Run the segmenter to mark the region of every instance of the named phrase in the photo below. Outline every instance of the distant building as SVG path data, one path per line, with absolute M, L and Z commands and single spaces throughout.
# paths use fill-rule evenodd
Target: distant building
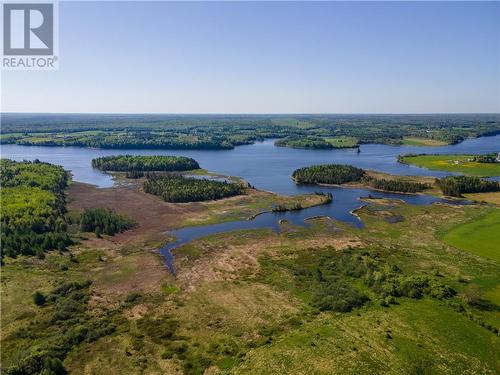
M 496 162 L 500 163 L 500 151 L 498 154 L 497 152 Z

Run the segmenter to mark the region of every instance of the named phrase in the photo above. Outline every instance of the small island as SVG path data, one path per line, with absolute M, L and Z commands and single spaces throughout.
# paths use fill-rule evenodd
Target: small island
M 451 172 L 457 172 L 472 176 L 485 177 L 500 176 L 500 158 L 499 154 L 476 155 L 457 154 L 451 155 L 411 154 L 405 154 L 398 157 L 399 163 L 414 165 L 432 170 L 446 171 Z

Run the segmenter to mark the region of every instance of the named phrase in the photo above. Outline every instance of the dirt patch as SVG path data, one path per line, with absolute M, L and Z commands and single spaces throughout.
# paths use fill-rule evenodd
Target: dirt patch
M 94 291 L 90 303 L 92 307 L 115 305 L 124 300 L 130 293 L 151 293 L 160 292 L 162 284 L 171 276 L 162 260 L 158 255 L 151 252 L 139 252 L 134 254 L 130 254 L 126 256 L 114 256 L 104 263 L 102 267 L 93 270 L 95 281 L 93 287 Z
M 258 256 L 269 242 L 263 241 L 258 243 L 254 243 L 238 246 L 229 246 L 212 251 L 204 251 L 203 256 L 193 261 L 189 261 L 184 257 L 179 257 L 176 268 L 178 268 L 177 279 L 182 289 L 188 291 L 193 291 L 199 285 L 209 281 L 235 280 L 239 278 L 244 274 L 249 276 L 256 273 L 259 268 Z

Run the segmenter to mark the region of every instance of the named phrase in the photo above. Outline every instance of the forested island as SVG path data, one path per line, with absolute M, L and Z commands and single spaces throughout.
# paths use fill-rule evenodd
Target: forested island
M 285 138 L 277 142 L 277 146 L 297 147 L 313 149 L 354 147 L 358 144 L 371 143 L 396 144 L 406 144 L 411 140 L 417 140 L 421 143 L 454 144 L 469 138 L 498 134 L 500 130 L 500 115 L 474 115 L 306 115 L 283 116 L 271 115 L 141 115 L 13 114 L 1 113 L 2 125 L 0 142 L 4 144 L 89 147 L 113 149 L 215 149 L 224 150 L 270 138 Z
M 245 193 L 245 188 L 242 184 L 223 181 L 216 181 L 203 178 L 201 179 L 172 174 L 164 176 L 159 176 L 152 174 L 144 182 L 143 187 L 145 192 L 159 196 L 164 200 L 168 202 L 177 203 L 194 202 L 212 200 L 216 200 Z
M 198 162 L 191 158 L 176 156 L 162 156 L 158 155 L 152 156 L 143 156 L 120 155 L 116 156 L 111 156 L 96 158 L 92 160 L 92 167 L 105 171 L 130 172 L 137 171 L 141 172 L 148 171 L 164 171 L 168 172 L 175 171 L 186 171 L 200 168 Z
M 295 170 L 292 174 L 292 178 L 296 183 L 313 184 L 333 184 L 337 185 L 352 182 L 359 182 L 365 175 L 365 170 L 350 165 L 336 164 L 328 164 L 326 165 L 316 165 Z
M 413 181 L 403 177 L 391 178 L 382 178 L 373 176 L 363 169 L 348 165 L 336 164 L 330 164 L 326 165 L 317 165 L 298 169 L 293 172 L 292 178 L 296 183 L 313 184 L 324 184 L 339 185 L 353 183 L 358 183 L 375 189 L 394 192 L 415 193 L 420 192 L 426 189 L 430 188 L 430 184 Z
M 64 216 L 66 211 L 65 193 L 70 177 L 62 167 L 36 161 L 32 162 L 17 162 L 6 159 L 0 159 L 1 208 L 2 210 L 1 227 L 2 247 L 1 256 L 15 257 L 19 254 L 26 255 L 36 255 L 43 259 L 45 251 L 54 250 L 63 250 L 73 242 L 66 231 L 67 223 Z

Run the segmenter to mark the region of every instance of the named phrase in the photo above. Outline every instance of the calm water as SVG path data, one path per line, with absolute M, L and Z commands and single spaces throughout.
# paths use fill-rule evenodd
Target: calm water
M 297 185 L 291 181 L 290 174 L 297 168 L 314 164 L 335 163 L 348 164 L 393 174 L 405 175 L 444 176 L 450 173 L 429 170 L 397 163 L 397 155 L 407 153 L 431 153 L 448 154 L 459 153 L 476 154 L 500 151 L 500 135 L 467 140 L 457 145 L 438 147 L 393 146 L 373 144 L 362 145 L 359 154 L 354 150 L 305 150 L 274 147 L 274 140 L 268 140 L 251 145 L 239 146 L 232 150 L 222 151 L 194 150 L 107 150 L 70 147 L 53 147 L 1 145 L 1 157 L 17 160 L 39 160 L 61 165 L 72 172 L 74 181 L 89 183 L 102 187 L 111 187 L 114 183 L 110 176 L 91 167 L 91 160 L 96 157 L 120 154 L 149 155 L 175 155 L 192 157 L 198 161 L 202 168 L 222 174 L 242 177 L 257 188 L 283 194 L 297 194 L 318 191 L 332 192 L 334 198 L 332 204 L 293 212 L 263 214 L 251 221 L 241 221 L 205 226 L 183 228 L 174 232 L 178 241 L 166 245 L 161 251 L 166 257 L 168 265 L 173 272 L 171 250 L 175 247 L 206 235 L 240 229 L 271 228 L 275 231 L 279 230 L 278 220 L 285 219 L 297 225 L 304 225 L 304 218 L 319 215 L 325 215 L 359 227 L 363 224 L 349 212 L 363 205 L 358 197 L 370 195 L 377 197 L 400 198 L 411 204 L 422 205 L 430 204 L 441 200 L 432 196 L 383 193 L 362 189 L 339 188 Z
M 291 173 L 297 168 L 314 164 L 331 163 L 351 164 L 363 168 L 372 169 L 393 174 L 408 175 L 425 175 L 438 177 L 450 174 L 445 172 L 431 171 L 413 166 L 399 164 L 396 159 L 399 154 L 410 153 L 438 153 L 442 154 L 463 153 L 475 154 L 500 151 L 500 135 L 492 137 L 484 137 L 465 141 L 457 145 L 437 147 L 393 146 L 373 144 L 361 146 L 359 155 L 355 150 L 305 150 L 274 147 L 274 140 L 269 140 L 224 151 L 194 150 L 107 150 L 70 147 L 53 147 L 1 145 L 2 157 L 17 160 L 31 160 L 36 159 L 60 165 L 72 172 L 74 180 L 92 184 L 102 187 L 111 187 L 113 182 L 110 176 L 92 168 L 90 162 L 94 157 L 122 154 L 149 155 L 178 155 L 191 157 L 197 160 L 203 168 L 222 174 L 242 177 L 258 188 L 284 194 L 293 194 L 300 193 L 300 189 L 290 180 Z

